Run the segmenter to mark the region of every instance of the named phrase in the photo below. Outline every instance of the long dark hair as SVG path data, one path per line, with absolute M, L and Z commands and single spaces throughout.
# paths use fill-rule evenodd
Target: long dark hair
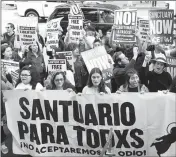
M 131 68 L 133 69 L 129 69 L 125 74 L 125 82 L 124 87 L 128 87 L 130 83 L 129 82 L 131 76 L 135 74 L 137 74 L 139 78 L 139 75 L 138 73 L 135 69 Z M 139 82 L 140 84 L 140 81 Z
M 41 50 L 38 42 L 36 40 L 36 43 L 38 47 L 38 52 L 36 53 L 41 54 Z M 28 48 L 30 52 L 32 52 L 32 48 L 30 47 L 34 44 L 29 45 L 29 48 Z
M 51 88 L 52 90 L 56 89 L 56 86 L 54 81 L 56 77 L 56 76 L 61 74 L 62 75 L 64 79 L 64 83 L 65 83 L 66 79 L 66 76 L 64 72 L 58 72 L 54 73 L 51 79 Z M 65 84 L 63 84 L 63 85 L 64 85 Z
M 37 72 L 35 67 L 30 65 L 26 65 L 28 66 L 24 66 L 21 70 L 19 74 L 19 80 L 18 78 L 16 85 L 15 86 L 16 88 L 18 84 L 22 82 L 20 77 L 21 73 L 23 70 L 27 70 L 30 71 L 31 79 L 30 83 L 28 84 L 32 85 L 32 89 L 36 89 L 35 88 L 37 84 L 38 83 L 39 83 L 40 74 Z
M 89 87 L 93 87 L 92 79 L 91 78 L 94 73 L 97 73 L 101 75 L 102 79 L 99 85 L 98 86 L 98 91 L 101 92 L 107 93 L 106 89 L 105 88 L 105 83 L 103 79 L 103 76 L 101 70 L 98 68 L 93 68 L 90 73 L 88 79 L 87 86 Z

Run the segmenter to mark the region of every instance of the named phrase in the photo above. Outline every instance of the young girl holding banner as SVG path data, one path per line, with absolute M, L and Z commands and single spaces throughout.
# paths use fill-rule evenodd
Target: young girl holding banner
M 90 73 L 89 76 L 87 86 L 84 87 L 82 93 L 85 94 L 98 94 L 96 93 L 105 94 L 103 93 L 109 94 L 111 93 L 110 89 L 106 86 L 104 81 L 103 78 L 101 70 L 98 68 L 93 68 Z
M 143 93 L 145 92 L 149 92 L 148 88 L 144 85 L 140 84 L 140 80 L 137 72 L 135 69 L 130 69 L 126 72 L 125 76 L 126 80 L 126 83 L 124 85 L 120 86 L 120 87 L 116 93 L 125 92 L 139 92 Z

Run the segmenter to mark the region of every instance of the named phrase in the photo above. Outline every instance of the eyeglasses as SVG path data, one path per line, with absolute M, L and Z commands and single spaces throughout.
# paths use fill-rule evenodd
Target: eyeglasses
M 55 79 L 55 81 L 60 82 L 58 81 L 63 81 L 65 79 Z
M 23 77 L 27 77 L 32 75 L 26 75 L 28 74 L 24 75 L 23 74 L 19 76 Z

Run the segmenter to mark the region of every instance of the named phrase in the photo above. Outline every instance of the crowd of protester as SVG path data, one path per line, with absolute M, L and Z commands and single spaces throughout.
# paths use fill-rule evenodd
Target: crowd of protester
M 38 42 L 23 49 L 18 49 L 14 47 L 15 33 L 15 29 L 14 24 L 8 22 L 6 29 L 8 31 L 3 34 L 1 42 L 1 59 L 19 62 L 19 78 L 16 84 L 13 83 L 12 78 L 8 70 L 1 72 L 1 90 L 15 90 L 19 89 L 44 91 L 42 90 L 66 90 L 69 92 L 74 92 L 80 95 L 83 94 L 106 94 L 115 93 L 119 94 L 123 92 L 137 92 L 142 93 L 149 92 L 168 91 L 176 93 L 176 77 L 172 78 L 170 74 L 165 70 L 169 65 L 167 62 L 167 54 L 163 45 L 154 45 L 148 40 L 142 44 L 137 30 L 136 33 L 137 42 L 134 44 L 119 44 L 112 41 L 112 32 L 114 28 L 113 26 L 111 30 L 108 30 L 104 36 L 101 30 L 97 30 L 90 24 L 85 24 L 82 33 L 83 37 L 77 41 L 73 40 L 70 36 L 68 27 L 65 37 L 61 31 L 58 37 L 59 39 L 58 48 L 54 47 L 52 51 L 47 51 L 47 54 L 42 53 L 45 46 L 45 41 L 38 31 Z M 82 57 L 81 53 L 87 50 L 92 49 L 99 46 L 104 46 L 108 55 L 108 60 L 113 68 L 113 77 L 108 81 L 104 81 L 102 71 L 97 67 L 92 69 L 90 73 L 89 73 Z M 45 64 L 44 55 L 48 55 L 50 59 L 64 59 L 65 56 L 55 52 L 61 52 L 64 51 L 72 51 L 73 55 L 74 68 L 67 62 L 67 72 L 57 71 L 49 74 Z M 1 116 L 5 116 L 5 110 L 3 100 L 1 100 L 2 105 Z M 175 57 L 175 47 L 168 50 L 173 57 Z M 5 135 L 2 128 L 1 137 L 1 142 L 5 141 Z

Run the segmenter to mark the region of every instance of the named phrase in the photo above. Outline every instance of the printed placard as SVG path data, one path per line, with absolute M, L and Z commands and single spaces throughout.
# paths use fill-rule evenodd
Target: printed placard
M 140 40 L 145 41 L 146 41 L 147 35 L 148 37 L 149 27 L 149 20 L 140 19 L 139 22 L 139 28 Z
M 66 63 L 66 59 L 49 59 L 48 62 L 48 68 L 49 74 L 50 72 L 59 71 L 66 71 L 67 70 Z
M 26 46 L 31 45 L 37 42 L 38 40 L 37 31 L 36 31 L 38 23 L 38 19 L 35 17 L 19 17 L 19 19 L 17 21 L 17 29 L 15 39 L 15 48 L 20 48 L 20 47 L 22 48 Z
M 58 54 L 63 54 L 66 58 L 66 59 L 70 65 L 72 70 L 74 71 L 74 64 L 73 59 L 73 55 L 72 51 L 66 51 L 62 52 L 56 52 L 56 56 Z
M 48 22 L 47 25 L 46 33 L 47 41 L 46 43 L 47 51 L 51 51 L 55 48 L 58 48 L 59 44 L 58 45 L 59 40 L 58 36 L 60 35 L 63 30 L 61 26 L 60 25 L 60 21 L 64 18 L 62 17 L 60 18 L 54 19 Z
M 83 27 L 83 16 L 81 15 L 70 15 L 72 14 L 68 15 L 69 23 L 70 31 L 69 29 L 70 33 L 69 31 L 70 37 L 75 38 L 81 38 L 82 36 L 81 31 L 82 33 Z
M 109 60 L 108 55 L 104 47 L 105 46 L 99 46 L 101 47 L 97 47 L 93 49 L 91 49 L 87 51 L 82 52 L 81 54 L 88 70 L 90 74 L 90 72 L 91 70 L 96 67 L 100 69 L 102 71 L 103 75 L 103 77 L 105 81 L 110 79 L 111 77 L 112 79 L 112 64 L 110 64 L 108 60 Z
M 135 32 L 137 24 L 137 10 L 116 10 L 115 13 L 115 17 L 114 24 L 115 28 L 113 32 L 113 41 L 120 43 L 135 43 L 136 41 Z
M 150 28 L 151 40 L 153 44 L 172 44 L 173 42 L 173 32 L 174 14 L 174 10 L 168 10 L 164 9 L 166 10 L 149 10 L 149 18 Z

